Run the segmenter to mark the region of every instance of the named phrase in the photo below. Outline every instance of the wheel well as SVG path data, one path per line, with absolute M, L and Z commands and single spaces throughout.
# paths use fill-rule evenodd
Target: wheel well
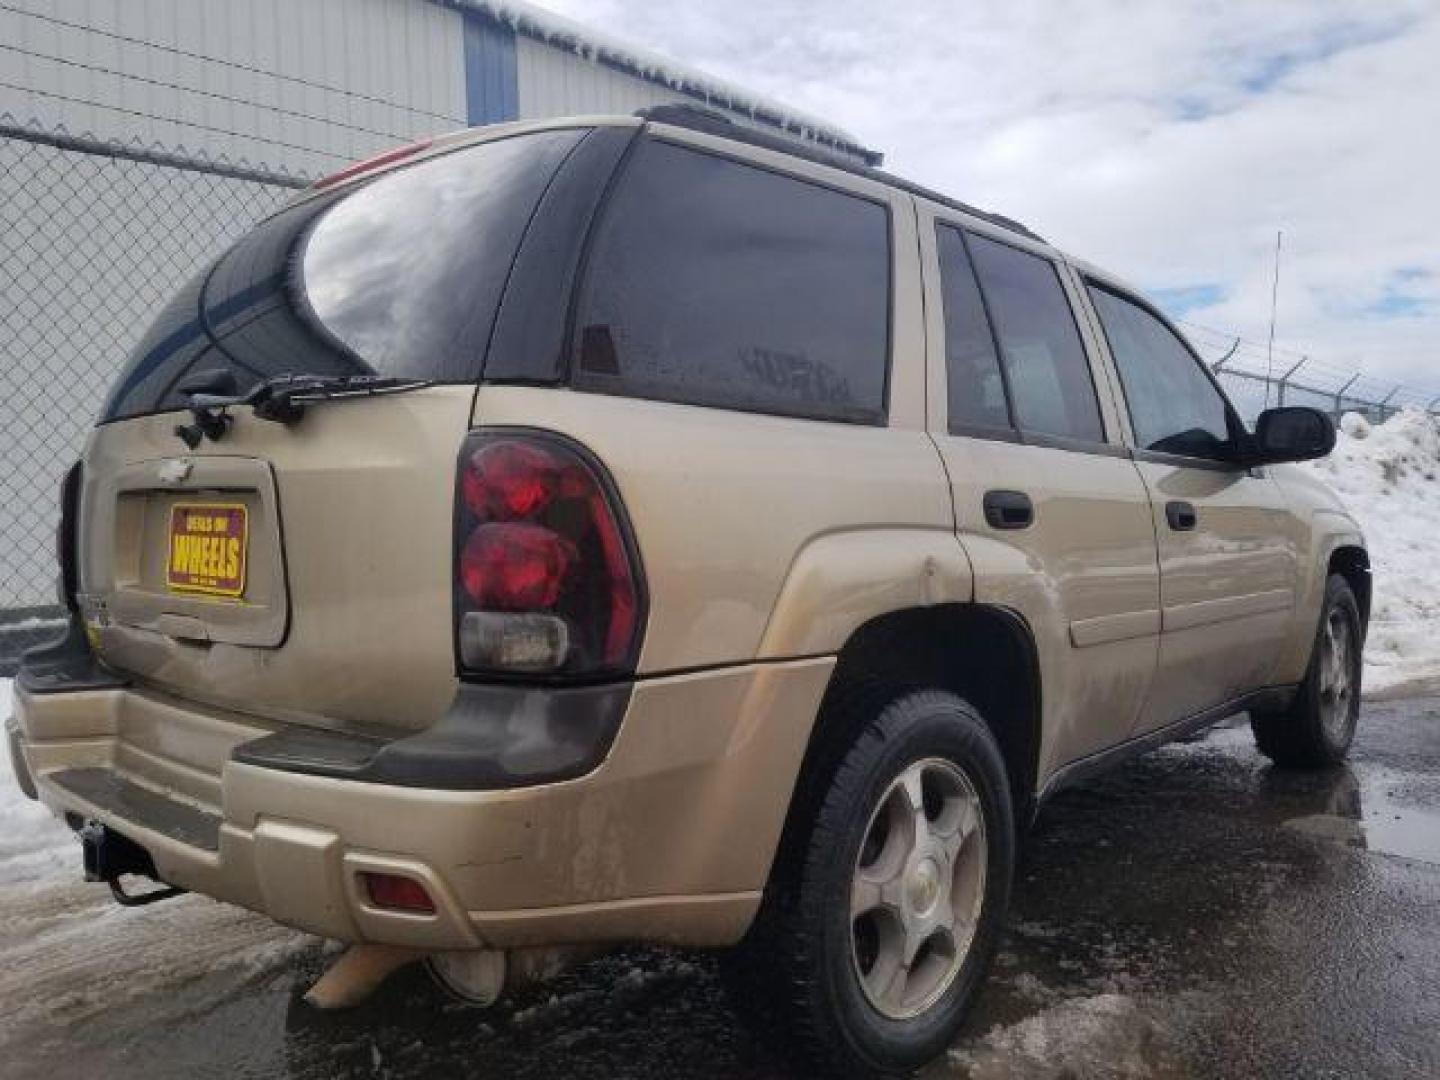
M 994 735 L 1005 761 L 1018 821 L 1027 821 L 1035 793 L 1040 739 L 1040 682 L 1033 640 L 1026 622 L 1008 609 L 972 604 L 950 604 L 908 609 L 879 616 L 858 628 L 842 648 L 812 731 L 791 808 L 791 818 L 807 814 L 823 795 L 823 785 L 864 724 L 885 702 L 911 690 L 936 689 L 953 692 L 977 708 Z
M 1371 605 L 1372 582 L 1368 555 L 1364 549 L 1353 546 L 1338 547 L 1330 556 L 1326 574 L 1339 574 L 1345 578 L 1355 596 L 1360 612 L 1362 628 L 1368 627 Z

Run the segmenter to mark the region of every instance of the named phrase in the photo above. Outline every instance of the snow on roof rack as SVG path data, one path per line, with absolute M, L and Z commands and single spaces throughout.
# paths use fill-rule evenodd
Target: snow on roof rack
M 822 163 L 846 168 L 855 166 L 857 156 L 868 166 L 878 165 L 884 158 L 879 152 L 867 150 L 844 150 L 814 140 L 798 132 L 746 123 L 744 119 L 708 107 L 686 103 L 671 103 L 641 108 L 633 114 L 645 120 L 698 130 L 775 149 Z

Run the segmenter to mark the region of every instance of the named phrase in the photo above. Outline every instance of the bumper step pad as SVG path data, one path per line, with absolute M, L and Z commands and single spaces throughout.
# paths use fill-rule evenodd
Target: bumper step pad
M 188 845 L 213 852 L 219 850 L 220 817 L 167 797 L 140 785 L 109 769 L 88 767 L 67 769 L 50 774 L 46 779 L 106 813 Z

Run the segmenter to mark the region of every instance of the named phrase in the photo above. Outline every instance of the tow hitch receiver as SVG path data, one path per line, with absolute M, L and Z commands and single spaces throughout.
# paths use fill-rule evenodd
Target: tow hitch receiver
M 139 844 L 95 821 L 87 821 L 76 830 L 82 846 L 85 881 L 106 883 L 116 901 L 125 906 L 139 906 L 182 895 L 186 890 L 169 886 L 138 894 L 127 893 L 119 882 L 122 875 L 133 875 L 147 877 L 158 882 L 157 872 L 150 854 Z

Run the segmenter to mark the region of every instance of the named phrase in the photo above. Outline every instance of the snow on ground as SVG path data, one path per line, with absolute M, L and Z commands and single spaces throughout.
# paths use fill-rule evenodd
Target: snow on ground
M 1393 691 L 1405 685 L 1440 678 L 1440 422 L 1417 409 L 1406 409 L 1381 425 L 1371 425 L 1355 413 L 1343 417 L 1335 451 L 1329 457 L 1303 466 L 1335 490 L 1365 530 L 1374 576 L 1374 600 L 1366 657 L 1365 683 L 1367 691 Z
M 8 751 L 0 756 L 0 879 L 8 883 L 26 883 L 53 877 L 63 864 L 65 870 L 73 872 L 73 861 L 77 848 L 69 830 L 55 819 L 48 810 L 22 793 L 14 780 Z M 11 683 L 9 679 L 0 679 L 0 719 L 9 718 L 11 710 Z
M 1163 1048 L 1173 1039 L 1167 1036 L 1164 1014 L 1177 1009 L 1176 1002 L 1144 1001 L 1118 994 L 1108 993 L 1060 1001 L 1012 1025 L 995 1027 L 973 1045 L 949 1051 L 948 1059 L 972 1080 L 1066 1080 L 1082 1076 L 1128 1080 L 1182 1074 Z

